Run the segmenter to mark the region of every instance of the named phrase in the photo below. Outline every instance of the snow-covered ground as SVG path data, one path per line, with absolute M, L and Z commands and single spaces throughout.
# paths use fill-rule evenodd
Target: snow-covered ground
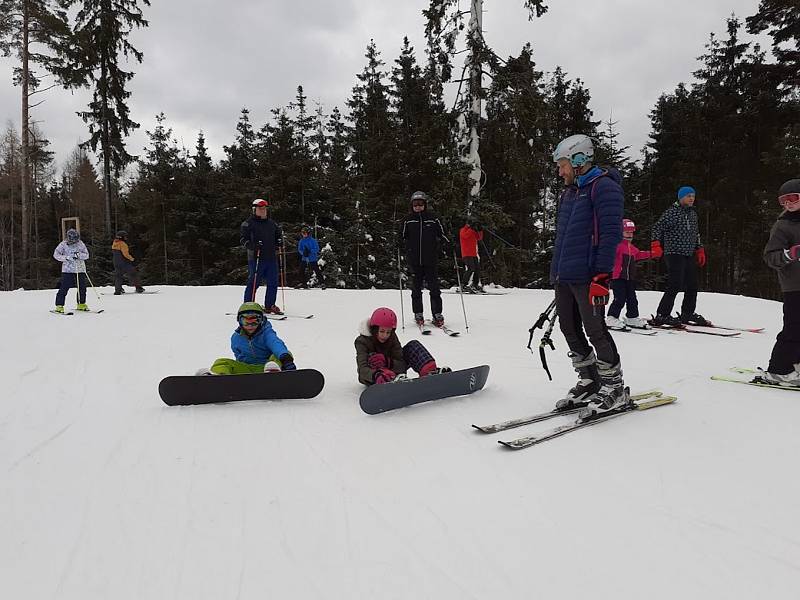
M 800 588 L 800 479 L 798 475 L 800 394 L 710 381 L 709 376 L 735 366 L 765 366 L 782 315 L 779 302 L 701 293 L 698 310 L 720 324 L 767 327 L 766 332 L 727 339 L 688 334 L 616 335 L 628 384 L 636 391 L 658 388 L 679 397 L 678 403 L 622 417 L 516 453 L 502 448 L 496 440 L 520 437 L 564 421 L 555 420 L 494 435 L 482 435 L 470 427 L 546 410 L 575 381 L 562 336 L 555 330 L 556 353 L 547 351 L 555 381 L 549 383 L 536 355 L 527 351 L 528 328 L 549 302 L 552 292 L 515 290 L 504 296 L 465 298 L 471 331 L 451 339 L 436 331 L 424 340 L 441 363 L 457 368 L 486 363 L 493 367 L 485 391 L 370 417 L 359 410 L 353 344 L 358 323 L 380 304 L 400 310 L 398 291 L 285 291 L 288 313 L 315 313 L 315 318 L 273 323 L 301 366 L 323 371 L 327 386 L 317 399 L 169 408 L 161 403 L 156 388 L 164 375 L 189 373 L 230 352 L 228 344 L 241 287 L 162 287 L 156 295 L 101 296 L 105 314 L 50 315 L 55 291 L 0 292 L 1 369 L 0 424 L 0 585 L 3 598 L 45 599 L 420 598 L 743 598 L 797 599 Z M 465 331 L 459 295 L 444 295 L 449 325 Z M 643 315 L 654 311 L 659 295 L 640 293 Z M 398 333 L 403 341 L 420 335 L 409 325 Z M 90 306 L 100 305 L 89 290 Z

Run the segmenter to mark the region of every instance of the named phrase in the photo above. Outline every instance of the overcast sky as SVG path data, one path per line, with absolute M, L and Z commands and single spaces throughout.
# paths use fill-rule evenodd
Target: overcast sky
M 163 111 L 179 142 L 193 149 L 198 131 L 203 130 L 213 159 L 222 158 L 222 146 L 232 142 L 241 107 L 249 107 L 252 121 L 258 129 L 267 119 L 271 107 L 284 106 L 294 98 L 297 85 L 303 85 L 310 100 L 321 102 L 328 113 L 337 104 L 343 111 L 358 72 L 363 69 L 365 47 L 373 37 L 389 70 L 399 53 L 403 37 L 407 35 L 424 61 L 424 22 L 421 12 L 428 0 L 389 1 L 385 0 L 155 0 L 143 10 L 151 26 L 133 34 L 132 43 L 144 53 L 144 63 L 132 67 L 137 74 L 130 85 L 132 118 L 143 126 L 128 140 L 129 153 L 140 154 L 146 142 L 145 130 L 153 130 L 156 113 Z M 631 145 L 631 155 L 637 159 L 649 132 L 649 112 L 662 91 L 671 92 L 680 81 L 689 81 L 711 31 L 724 36 L 725 18 L 734 13 L 742 20 L 757 11 L 758 0 L 549 0 L 550 10 L 543 18 L 528 22 L 522 0 L 484 0 L 484 31 L 487 42 L 501 58 L 517 54 L 525 42 L 532 42 L 537 68 L 549 72 L 560 64 L 572 78 L 581 77 L 590 91 L 595 119 L 617 121 L 623 144 Z M 45 94 L 46 102 L 32 112 L 51 141 L 60 166 L 78 143 L 88 137 L 86 126 L 74 112 L 84 109 L 90 94 L 53 89 Z M 12 58 L 0 58 L 0 118 L 20 129 L 19 88 L 11 86 Z M 462 0 L 462 8 L 469 9 L 469 0 Z

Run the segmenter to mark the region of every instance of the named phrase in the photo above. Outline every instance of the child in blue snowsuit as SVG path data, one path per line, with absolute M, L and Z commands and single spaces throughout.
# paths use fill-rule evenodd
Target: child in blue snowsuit
M 316 276 L 321 288 L 325 290 L 325 280 L 318 264 L 319 246 L 317 241 L 314 237 L 310 235 L 310 227 L 304 226 L 301 230 L 301 238 L 298 243 L 298 254 L 300 255 L 301 279 L 300 288 L 304 288 L 308 287 L 309 270 L 312 270 Z

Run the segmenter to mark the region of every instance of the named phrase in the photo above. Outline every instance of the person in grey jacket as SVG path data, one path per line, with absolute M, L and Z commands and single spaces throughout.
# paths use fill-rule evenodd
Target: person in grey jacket
M 785 182 L 779 190 L 778 200 L 783 210 L 771 230 L 770 237 L 763 251 L 763 258 L 767 265 L 776 270 L 783 295 L 783 329 L 778 335 L 772 351 L 767 371 L 759 369 L 760 373 L 756 381 L 777 385 L 800 387 L 800 179 L 792 179 Z
M 78 291 L 77 298 L 77 310 L 84 311 L 89 311 L 86 301 L 86 289 L 87 279 L 85 261 L 89 259 L 89 252 L 83 241 L 81 241 L 79 232 L 72 227 L 66 231 L 66 238 L 54 250 L 53 257 L 61 263 L 61 278 L 55 302 L 56 306 L 54 312 L 65 314 L 64 306 L 68 290 L 73 287 L 77 287 Z
M 665 211 L 653 227 L 652 234 L 651 251 L 658 254 L 662 252 L 668 271 L 667 288 L 657 308 L 657 313 L 650 323 L 658 327 L 679 327 L 686 324 L 697 325 L 710 325 L 709 321 L 695 312 L 697 299 L 697 279 L 695 262 L 698 267 L 704 267 L 706 262 L 705 251 L 700 241 L 697 212 L 694 208 L 695 190 L 689 186 L 682 186 L 677 193 L 677 201 Z M 682 290 L 684 294 L 679 319 L 671 315 L 676 296 Z

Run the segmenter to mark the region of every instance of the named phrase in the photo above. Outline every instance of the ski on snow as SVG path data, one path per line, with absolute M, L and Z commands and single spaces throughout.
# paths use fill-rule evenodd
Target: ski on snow
M 474 425 L 471 426 L 483 433 L 494 433 L 550 419 L 556 417 L 574 414 L 579 412 L 589 404 L 586 402 L 581 402 L 571 408 L 563 410 L 556 409 L 526 417 L 519 418 L 484 426 Z M 632 401 L 637 401 L 664 396 L 663 392 L 659 391 L 651 391 L 630 396 Z
M 609 327 L 608 330 L 613 333 L 619 332 L 624 333 L 631 333 L 640 335 L 651 336 L 656 335 L 658 332 L 650 328 L 635 328 L 631 327 L 621 328 L 613 328 Z
M 776 384 L 768 383 L 765 381 L 760 381 L 758 377 L 758 371 L 751 369 L 736 367 L 731 368 L 731 370 L 737 373 L 744 374 L 751 374 L 756 376 L 751 380 L 745 380 L 732 377 L 714 375 L 710 378 L 715 381 L 718 381 L 748 385 L 757 387 L 778 389 L 788 391 L 800 391 L 800 387 L 790 386 L 784 386 Z
M 631 404 L 613 411 L 607 412 L 586 420 L 580 420 L 553 428 L 540 434 L 509 441 L 497 441 L 505 447 L 514 450 L 524 449 L 553 439 L 574 431 L 636 411 L 645 410 L 673 403 L 678 399 L 674 396 L 666 396 L 661 395 L 648 399 L 635 401 Z
M 439 329 L 446 334 L 451 337 L 456 337 L 460 335 L 458 331 L 451 329 L 445 325 L 440 326 L 436 326 L 431 320 L 430 324 L 435 328 Z
M 104 308 L 99 310 L 74 311 L 59 312 L 55 310 L 50 310 L 51 313 L 63 316 L 67 316 L 74 315 L 76 312 L 92 314 L 99 314 L 104 312 Z
M 742 331 L 712 331 L 700 329 L 691 326 L 673 327 L 668 327 L 653 325 L 651 323 L 651 327 L 669 332 L 681 332 L 697 334 L 701 334 L 728 338 L 741 336 Z

